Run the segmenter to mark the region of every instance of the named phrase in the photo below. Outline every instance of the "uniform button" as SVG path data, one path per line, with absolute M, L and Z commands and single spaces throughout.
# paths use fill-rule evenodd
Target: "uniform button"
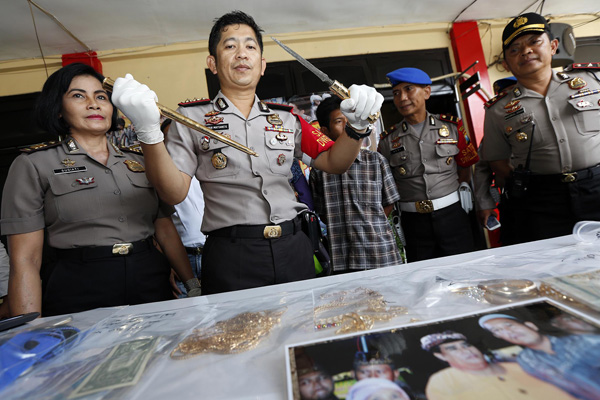
M 423 162 L 427 162 L 427 159 L 423 159 Z
M 426 173 L 422 175 L 425 177 L 428 175 Z
M 268 191 L 267 190 L 263 190 L 263 194 L 266 195 L 268 194 Z
M 120 217 L 118 218 L 119 222 L 124 222 L 125 220 L 125 218 L 124 217 Z
M 115 195 L 119 195 L 121 193 L 119 189 L 115 190 L 114 193 Z
M 431 194 L 431 190 L 428 190 L 428 193 Z
M 565 139 L 560 139 L 559 141 L 560 143 L 564 143 L 565 141 Z
M 422 140 L 420 140 L 419 143 L 422 144 L 425 142 Z
M 557 119 L 557 117 L 552 117 L 552 121 L 556 121 Z
M 567 173 L 570 172 L 571 168 L 570 166 L 565 166 L 562 170 L 563 173 Z
M 248 120 L 246 124 L 247 126 L 251 126 L 251 124 Z
M 106 169 L 105 172 L 106 174 L 110 174 L 113 172 L 110 170 Z

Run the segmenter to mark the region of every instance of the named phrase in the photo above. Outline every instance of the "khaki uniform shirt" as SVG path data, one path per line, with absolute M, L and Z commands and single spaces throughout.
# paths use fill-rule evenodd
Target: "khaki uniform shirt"
M 401 201 L 418 201 L 427 199 L 431 200 L 443 197 L 458 189 L 459 185 L 456 162 L 454 158 L 460 151 L 458 145 L 458 127 L 453 123 L 440 120 L 438 116 L 427 113 L 422 133 L 418 132 L 404 120 L 399 124 L 397 129 L 381 139 L 379 145 L 379 152 L 387 158 L 396 182 Z
M 252 156 L 177 123 L 172 125 L 168 134 L 166 146 L 177 168 L 188 175 L 195 176 L 201 183 L 205 204 L 202 231 L 206 233 L 222 228 L 235 225 L 277 224 L 295 218 L 300 211 L 307 208 L 303 203 L 299 203 L 289 182 L 293 157 L 301 158 L 305 140 L 314 136 L 321 150 L 328 149 L 327 142 L 332 142 L 319 132 L 315 135 L 302 134 L 303 128 L 298 118 L 288 111 L 270 108 L 256 97 L 248 119 L 220 92 L 215 99 L 190 103 L 179 108 L 178 112 L 208 127 L 257 152 L 259 157 Z M 319 153 L 307 154 L 315 159 Z
M 63 249 L 84 246 L 106 246 L 121 242 L 132 242 L 144 239 L 154 234 L 154 219 L 171 215 L 174 209 L 162 203 L 159 209 L 159 198 L 144 174 L 142 155 L 121 151 L 109 144 L 109 156 L 106 166 L 93 159 L 70 137 L 57 146 L 50 147 L 17 157 L 11 166 L 3 192 L 1 230 L 6 235 L 32 232 L 48 228 L 48 242 L 50 246 Z
M 485 140 L 482 145 L 485 160 L 491 161 L 510 159 L 512 154 L 511 164 L 516 167 L 521 164 L 525 166 L 532 135 L 533 122 L 535 122 L 530 162 L 530 168 L 533 174 L 556 174 L 570 172 L 594 166 L 600 163 L 600 93 L 592 93 L 600 87 L 600 83 L 591 70 L 576 70 L 565 72 L 553 72 L 552 78 L 546 97 L 525 88 L 518 83 L 500 94 L 486 104 L 485 128 Z

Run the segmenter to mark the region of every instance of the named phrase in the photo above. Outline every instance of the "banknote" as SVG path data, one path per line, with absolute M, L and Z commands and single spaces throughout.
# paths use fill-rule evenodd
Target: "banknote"
M 150 358 L 158 342 L 159 337 L 138 339 L 122 343 L 114 347 L 103 362 L 98 365 L 82 382 L 71 394 L 68 398 L 71 399 L 106 390 L 125 387 L 134 385 L 139 381 Z

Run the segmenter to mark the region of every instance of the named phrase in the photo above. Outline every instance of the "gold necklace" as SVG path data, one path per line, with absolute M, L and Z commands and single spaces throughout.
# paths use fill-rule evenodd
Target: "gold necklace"
M 254 348 L 268 336 L 273 327 L 280 323 L 280 317 L 286 311 L 261 311 L 257 312 L 244 312 L 226 320 L 220 321 L 208 328 L 197 329 L 178 344 L 169 355 L 174 359 L 186 359 L 202 353 L 212 352 L 220 354 L 234 354 L 244 352 Z

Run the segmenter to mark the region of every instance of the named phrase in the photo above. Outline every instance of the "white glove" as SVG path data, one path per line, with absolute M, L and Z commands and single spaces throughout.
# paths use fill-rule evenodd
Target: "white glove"
M 459 187 L 458 193 L 459 193 L 461 205 L 465 212 L 468 213 L 473 209 L 473 200 L 472 191 L 470 186 L 467 182 L 462 182 Z
M 156 94 L 145 85 L 141 84 L 134 79 L 131 74 L 127 74 L 124 78 L 118 78 L 115 82 L 113 89 L 112 101 L 131 121 L 134 126 L 139 141 L 146 144 L 154 144 L 164 141 L 164 136 L 160 128 L 160 113 L 156 103 L 158 100 Z
M 370 123 L 367 119 L 369 115 L 375 114 L 379 111 L 384 100 L 383 96 L 374 88 L 366 85 L 353 85 L 349 87 L 350 98 L 341 102 L 340 109 L 341 111 L 348 120 L 348 124 L 356 131 L 365 131 Z

